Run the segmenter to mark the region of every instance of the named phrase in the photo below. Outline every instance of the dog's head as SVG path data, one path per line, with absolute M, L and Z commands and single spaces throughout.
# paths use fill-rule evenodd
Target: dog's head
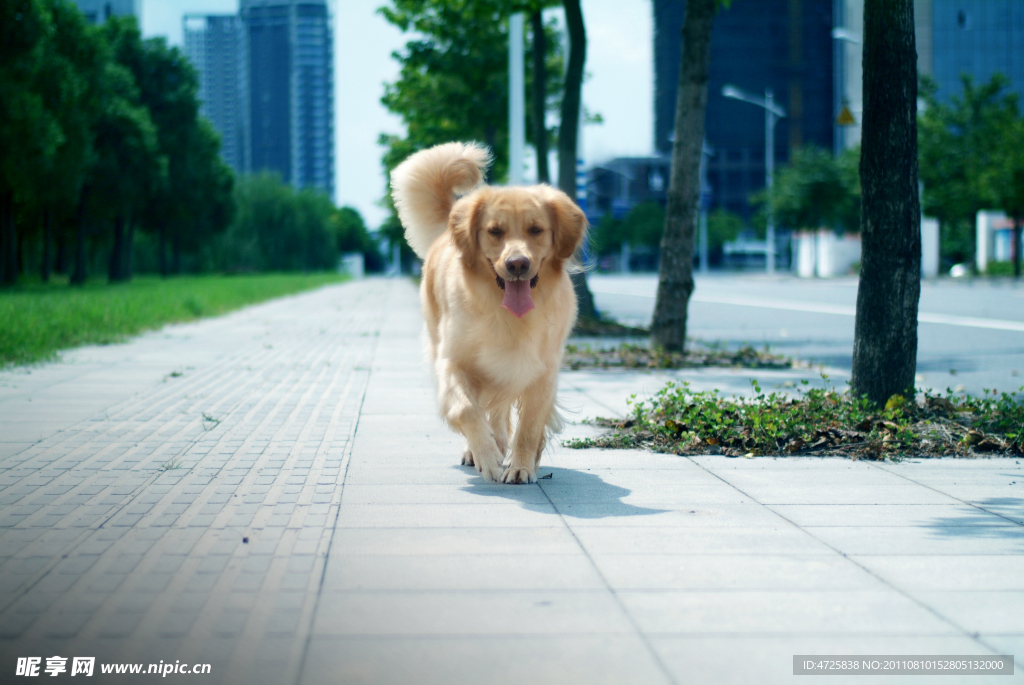
M 503 305 L 519 318 L 533 307 L 529 289 L 537 287 L 543 266 L 560 269 L 564 262 L 571 259 L 585 237 L 587 225 L 585 216 L 576 204 L 563 192 L 545 185 L 529 187 L 485 187 L 458 201 L 451 211 L 449 228 L 468 268 L 493 268 L 496 286 L 505 291 Z

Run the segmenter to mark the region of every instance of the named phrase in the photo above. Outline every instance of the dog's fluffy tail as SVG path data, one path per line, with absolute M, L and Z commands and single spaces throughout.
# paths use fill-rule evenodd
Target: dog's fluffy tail
M 404 227 L 406 240 L 419 257 L 424 258 L 431 245 L 447 228 L 448 220 L 456 195 L 468 193 L 483 181 L 484 172 L 491 163 L 491 154 L 480 144 L 454 142 L 436 146 L 413 154 L 391 172 L 392 195 L 400 219 Z

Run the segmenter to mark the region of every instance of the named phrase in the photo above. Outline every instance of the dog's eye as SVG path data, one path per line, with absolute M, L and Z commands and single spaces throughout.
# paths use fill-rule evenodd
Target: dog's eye
M 504 232 L 500 227 L 495 226 L 488 229 L 488 233 L 495 237 L 501 237 Z
M 543 233 L 543 229 L 535 225 L 528 229 L 529 234 L 535 236 Z

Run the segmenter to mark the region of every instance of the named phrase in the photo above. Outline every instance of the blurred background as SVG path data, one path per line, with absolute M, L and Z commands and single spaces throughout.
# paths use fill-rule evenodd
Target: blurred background
M 535 67 L 526 68 L 527 138 L 523 180 L 557 179 L 559 115 L 568 42 L 561 2 L 533 0 L 4 0 L 20 18 L 6 23 L 2 78 L 6 102 L 0 177 L 0 278 L 5 284 L 56 278 L 78 284 L 102 274 L 115 283 L 138 273 L 230 273 L 348 269 L 353 273 L 417 270 L 387 197 L 387 171 L 415 149 L 450 140 L 480 140 L 497 152 L 491 182 L 508 180 L 508 25 L 513 11 L 527 14 L 524 47 L 528 66 L 539 49 L 546 72 L 539 91 L 534 89 Z M 765 270 L 767 259 L 766 208 L 773 210 L 777 267 L 805 278 L 855 274 L 859 265 L 859 158 L 863 0 L 735 0 L 715 18 L 706 125 L 700 264 L 703 270 Z M 1017 98 L 1024 84 L 1024 4 L 1016 0 L 916 0 L 924 275 L 1010 274 L 1020 247 L 1013 230 L 1014 163 L 1005 159 L 1022 127 Z M 684 0 L 583 0 L 581 5 L 588 38 L 578 159 L 578 197 L 594 227 L 590 249 L 599 272 L 655 272 L 669 181 Z M 751 100 L 770 96 L 784 114 L 766 127 L 766 110 Z M 775 184 L 765 191 L 769 153 Z M 543 112 L 542 130 L 531 119 Z

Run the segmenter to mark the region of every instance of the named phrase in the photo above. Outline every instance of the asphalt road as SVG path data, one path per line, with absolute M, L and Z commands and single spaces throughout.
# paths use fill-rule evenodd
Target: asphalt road
M 689 310 L 689 334 L 693 339 L 736 346 L 747 343 L 820 364 L 848 378 L 851 367 L 858 279 L 844 278 L 821 280 L 759 274 L 717 274 L 698 278 Z M 1024 285 L 1005 280 L 987 281 L 942 279 L 923 283 L 919 310 L 918 387 L 942 390 L 949 388 L 979 395 L 986 389 L 1015 392 L 1024 385 Z M 657 275 L 589 275 L 587 279 L 600 311 L 624 323 L 648 326 L 653 312 L 657 283 Z

